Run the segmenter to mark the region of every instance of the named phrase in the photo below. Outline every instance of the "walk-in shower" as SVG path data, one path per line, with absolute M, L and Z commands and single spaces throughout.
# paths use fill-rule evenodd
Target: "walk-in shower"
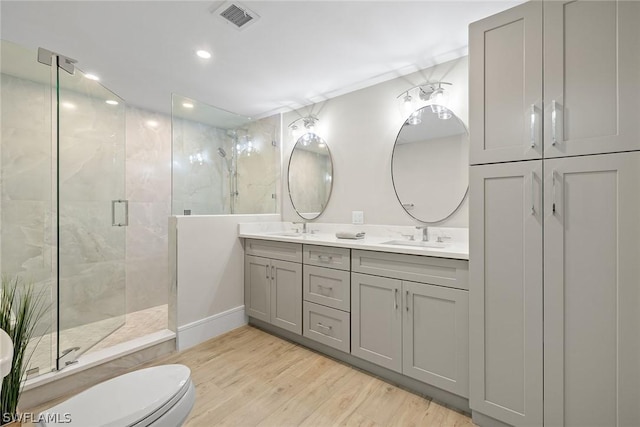
M 105 338 L 124 326 L 127 309 L 127 226 L 129 222 L 129 206 L 125 189 L 126 180 L 125 103 L 123 99 L 73 66 L 75 61 L 49 51 L 25 48 L 2 40 L 0 87 L 2 96 L 0 155 L 0 269 L 3 275 L 21 278 L 24 283 L 32 283 L 48 297 L 52 313 L 38 326 L 38 346 L 29 366 L 31 376 L 72 365 L 80 355 L 101 345 Z

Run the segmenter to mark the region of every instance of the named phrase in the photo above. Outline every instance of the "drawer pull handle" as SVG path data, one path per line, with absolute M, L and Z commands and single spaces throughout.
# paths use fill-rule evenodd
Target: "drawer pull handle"
M 270 278 L 269 273 L 269 265 L 266 265 L 266 278 L 268 279 Z
M 274 280 L 275 280 L 274 271 L 274 266 L 271 266 L 271 279 Z
M 318 288 L 323 289 L 328 289 L 330 291 L 334 290 L 333 289 L 333 287 L 329 286 L 322 285 L 318 285 L 317 284 Z
M 333 258 L 332 256 L 328 255 L 318 255 L 318 257 L 319 261 L 326 262 L 331 262 Z
M 394 289 L 394 310 L 397 310 L 398 308 L 398 302 L 397 297 L 398 293 L 398 289 Z
M 328 326 L 324 325 L 323 324 L 318 322 L 317 325 L 318 327 L 326 329 L 330 331 L 332 330 L 332 326 Z M 329 334 L 324 334 L 327 335 Z
M 530 146 L 531 148 L 535 148 L 536 144 L 536 111 L 535 104 L 531 104 L 530 109 Z
M 406 310 L 408 313 L 410 304 L 409 300 L 410 302 L 409 296 L 409 292 L 407 289 L 406 294 Z

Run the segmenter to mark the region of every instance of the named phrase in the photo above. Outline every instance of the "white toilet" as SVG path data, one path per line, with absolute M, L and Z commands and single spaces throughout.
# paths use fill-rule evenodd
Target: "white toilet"
M 40 413 L 38 425 L 42 427 L 60 426 L 75 427 L 144 427 L 148 426 L 159 427 L 177 427 L 182 425 L 192 409 L 195 399 L 195 388 L 190 377 L 190 369 L 183 365 L 174 364 L 147 368 L 125 374 L 96 385 L 58 405 Z

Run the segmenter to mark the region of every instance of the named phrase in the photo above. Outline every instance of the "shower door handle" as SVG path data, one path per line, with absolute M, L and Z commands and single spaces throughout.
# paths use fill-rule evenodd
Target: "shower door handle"
M 112 226 L 122 227 L 123 226 L 128 226 L 128 200 L 112 200 L 111 203 Z M 116 222 L 116 204 L 124 204 L 124 222 Z

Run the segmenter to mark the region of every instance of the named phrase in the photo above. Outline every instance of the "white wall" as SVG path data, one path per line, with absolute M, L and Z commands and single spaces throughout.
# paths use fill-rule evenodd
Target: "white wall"
M 238 223 L 280 221 L 280 214 L 265 215 L 176 216 L 170 218 L 170 248 L 176 248 L 175 252 L 171 249 L 170 265 L 173 282 L 171 292 L 177 292 L 177 302 L 175 323 L 177 327 L 178 349 L 182 350 L 240 326 L 246 322 L 244 311 L 244 251 L 241 240 L 238 236 Z
M 287 195 L 286 170 L 295 141 L 286 127 L 293 120 L 312 111 L 318 115 L 319 121 L 315 131 L 327 141 L 334 163 L 334 186 L 326 211 L 316 221 L 334 223 L 350 223 L 352 210 L 364 210 L 365 223 L 374 224 L 410 225 L 418 223 L 402 209 L 395 195 L 391 177 L 391 157 L 396 137 L 405 119 L 400 113 L 396 97 L 402 92 L 417 84 L 440 80 L 452 83 L 452 87 L 447 87 L 450 92 L 449 107 L 466 125 L 468 121 L 468 57 L 462 57 L 406 76 L 327 100 L 323 105 L 315 105 L 308 109 L 286 114 L 283 121 L 284 132 L 283 163 L 283 221 L 299 221 Z M 459 210 L 450 218 L 439 225 L 450 227 L 468 227 L 468 203 L 466 200 Z

